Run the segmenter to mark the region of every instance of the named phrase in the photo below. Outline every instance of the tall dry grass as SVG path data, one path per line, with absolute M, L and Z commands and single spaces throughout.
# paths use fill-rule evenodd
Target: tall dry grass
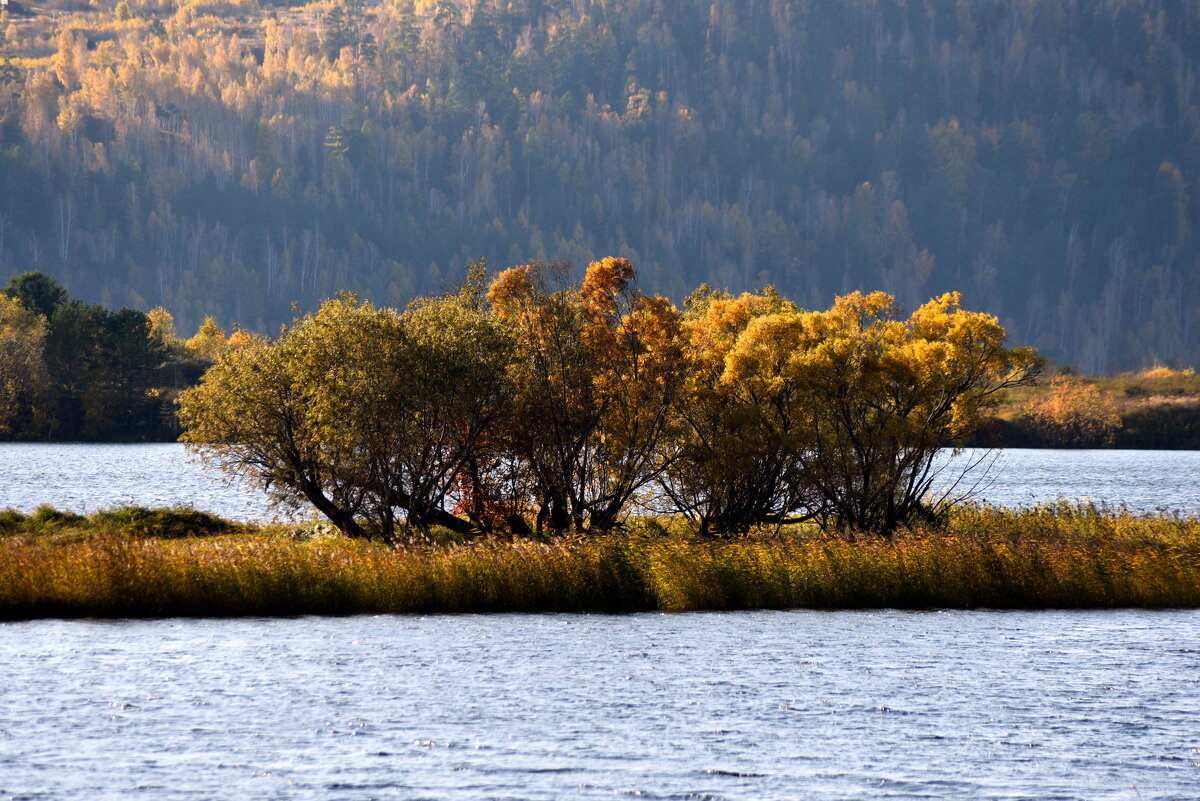
M 331 536 L 303 542 L 279 533 L 257 532 L 190 538 L 137 537 L 115 527 L 84 536 L 0 535 L 0 616 L 12 619 L 51 616 L 150 617 L 383 613 L 689 610 L 764 608 L 1079 608 L 1200 606 L 1200 520 L 1162 515 L 1148 517 L 1095 508 L 1061 505 L 1020 512 L 974 507 L 960 509 L 942 530 L 906 530 L 890 540 L 865 538 L 853 543 L 806 529 L 726 541 L 701 540 L 655 525 L 607 537 L 550 542 L 487 540 L 447 545 L 416 544 L 394 549 Z

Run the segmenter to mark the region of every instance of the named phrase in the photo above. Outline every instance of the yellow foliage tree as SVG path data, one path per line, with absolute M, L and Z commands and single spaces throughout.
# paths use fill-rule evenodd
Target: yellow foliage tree
M 25 308 L 19 300 L 0 293 L 0 437 L 6 437 L 16 432 L 35 430 L 45 417 L 44 405 L 48 398 L 49 380 L 43 355 L 47 328 L 45 319 L 35 312 Z
M 678 339 L 679 313 L 665 298 L 643 296 L 634 288 L 635 270 L 626 259 L 610 258 L 590 264 L 580 286 L 569 285 L 569 265 L 536 263 L 502 271 L 492 283 L 487 294 L 495 314 L 511 331 L 518 353 L 510 374 L 514 395 L 514 411 L 508 420 L 506 445 L 532 478 L 539 525 L 558 530 L 608 529 L 617 524 L 632 498 L 664 470 L 671 457 L 664 451 L 664 436 L 672 422 L 671 403 L 682 379 Z
M 194 336 L 185 343 L 186 349 L 195 356 L 214 361 L 227 349 L 229 344 L 224 331 L 212 316 L 206 316 Z
M 736 297 L 702 287 L 687 299 L 681 331 L 686 379 L 675 400 L 677 452 L 658 485 L 676 511 L 699 522 L 702 534 L 738 533 L 760 523 L 784 522 L 798 505 L 795 495 L 799 448 L 799 421 L 789 412 L 792 388 L 758 382 L 726 380 L 727 364 L 748 326 L 762 317 L 799 312 L 797 307 L 771 290 Z
M 740 298 L 741 308 L 762 310 L 724 329 L 711 323 L 704 327 L 713 332 L 696 352 L 698 369 L 710 371 L 707 387 L 716 405 L 738 410 L 722 442 L 737 454 L 739 425 L 747 434 L 739 440 L 751 451 L 733 457 L 742 464 L 772 466 L 773 493 L 751 512 L 736 519 L 735 531 L 749 524 L 815 517 L 824 527 L 847 532 L 889 533 L 899 525 L 930 511 L 925 502 L 933 480 L 934 457 L 941 446 L 961 440 L 980 425 L 983 409 L 1002 389 L 1031 380 L 1042 364 L 1032 349 L 1004 347 L 1005 332 L 993 316 L 961 310 L 958 293 L 944 295 L 921 306 L 906 321 L 896 318 L 894 299 L 885 293 L 853 294 L 838 298 L 828 312 L 806 312 L 765 295 Z M 740 303 L 723 299 L 709 304 L 708 316 L 727 317 Z
M 1085 447 L 1111 444 L 1116 432 L 1121 427 L 1121 420 L 1115 401 L 1092 384 L 1065 376 L 1058 376 L 1051 381 L 1050 392 L 1042 399 L 1032 405 L 1029 414 L 1042 437 L 1051 444 L 1064 447 Z
M 167 346 L 179 344 L 174 318 L 172 314 L 162 306 L 156 306 L 145 313 L 150 323 L 150 338 L 155 339 Z

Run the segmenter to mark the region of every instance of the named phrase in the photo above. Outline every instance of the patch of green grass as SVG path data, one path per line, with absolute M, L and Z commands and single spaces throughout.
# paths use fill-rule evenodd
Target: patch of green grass
M 151 508 L 140 506 L 124 506 L 109 510 L 102 510 L 86 516 L 44 505 L 33 512 L 25 514 L 13 509 L 0 510 L 0 536 L 52 537 L 69 540 L 85 539 L 100 534 L 167 539 L 221 535 L 246 531 L 247 527 L 201 511 L 185 507 Z

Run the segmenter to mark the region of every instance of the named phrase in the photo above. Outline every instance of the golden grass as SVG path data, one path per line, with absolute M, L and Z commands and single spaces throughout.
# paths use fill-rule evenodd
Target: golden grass
M 805 530 L 719 541 L 650 533 L 657 525 L 616 535 L 551 542 L 488 540 L 449 545 L 411 545 L 395 549 L 328 536 L 302 542 L 280 530 L 169 539 L 134 535 L 116 528 L 99 529 L 84 537 L 19 534 L 0 537 L 0 617 L 12 619 L 54 616 L 146 617 L 459 612 L 605 612 L 767 608 L 1037 608 L 1200 607 L 1200 520 L 1167 516 L 1144 516 L 1061 504 L 1022 512 L 972 507 L 959 510 L 943 531 L 906 531 L 891 540 L 871 539 L 849 542 Z

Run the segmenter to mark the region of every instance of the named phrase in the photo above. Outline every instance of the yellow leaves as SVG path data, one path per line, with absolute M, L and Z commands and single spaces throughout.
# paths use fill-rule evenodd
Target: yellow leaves
M 721 377 L 722 384 L 730 385 L 762 383 L 768 392 L 780 392 L 793 356 L 804 354 L 812 343 L 806 325 L 806 314 L 793 312 L 761 316 L 750 321 L 725 358 L 725 370 Z
M 174 344 L 178 339 L 173 315 L 162 306 L 157 306 L 147 311 L 147 317 L 150 323 L 149 337 L 165 344 Z
M 1138 377 L 1149 379 L 1189 378 L 1196 374 L 1194 368 L 1188 368 L 1179 370 L 1175 370 L 1167 366 L 1157 365 L 1141 372 Z
M 481 264 L 460 293 L 416 301 L 403 313 L 373 307 L 348 294 L 328 301 L 272 344 L 249 339 L 239 354 L 211 320 L 195 338 L 221 339 L 227 352 L 205 380 L 210 389 L 185 396 L 190 441 L 231 442 L 249 433 L 263 446 L 231 461 L 276 483 L 294 480 L 260 468 L 272 462 L 270 425 L 287 432 L 297 457 L 281 471 L 318 470 L 324 480 L 337 475 L 347 515 L 369 516 L 379 510 L 354 506 L 368 495 L 390 510 L 386 482 L 415 472 L 403 459 L 441 459 L 420 508 L 432 509 L 444 500 L 445 486 L 462 478 L 459 507 L 477 521 L 500 510 L 537 510 L 541 522 L 559 530 L 613 526 L 632 497 L 656 479 L 684 514 L 695 514 L 714 530 L 734 531 L 800 516 L 848 530 L 888 532 L 911 515 L 924 515 L 929 462 L 942 444 L 960 439 L 979 423 L 981 405 L 998 389 L 1027 380 L 1039 366 L 1033 351 L 1004 348 L 1004 332 L 994 317 L 964 310 L 957 292 L 934 298 L 903 320 L 887 293 L 851 293 L 824 311 L 803 311 L 770 289 L 734 296 L 702 288 L 690 297 L 682 314 L 666 298 L 641 295 L 629 261 L 610 257 L 590 264 L 581 283 L 573 283 L 567 265 L 536 263 L 506 269 L 492 280 L 483 301 Z
M 725 371 L 727 358 L 736 346 L 738 338 L 752 320 L 763 316 L 786 311 L 797 311 L 795 305 L 772 292 L 744 293 L 735 299 L 724 293 L 702 293 L 689 306 L 682 325 L 684 345 L 691 363 L 689 372 L 718 376 Z M 708 380 L 701 376 L 695 376 L 702 381 Z
M 634 279 L 634 268 L 627 259 L 609 257 L 600 261 L 591 263 L 587 269 L 581 289 L 581 296 L 584 312 L 590 319 L 605 318 L 610 320 L 618 315 L 621 309 L 621 300 L 626 294 Z
M 1033 405 L 1030 412 L 1036 426 L 1051 444 L 1063 446 L 1079 446 L 1100 445 L 1110 443 L 1121 422 L 1116 403 L 1093 384 L 1059 375 L 1051 381 L 1051 391 L 1046 397 Z
M 865 333 L 871 327 L 891 318 L 895 311 L 895 302 L 893 297 L 884 292 L 876 292 L 865 294 L 856 291 L 847 295 L 838 297 L 829 311 L 821 314 L 814 322 L 819 331 L 826 336 L 853 336 Z
M 504 320 L 513 322 L 522 308 L 529 300 L 533 291 L 532 268 L 529 264 L 509 268 L 501 272 L 491 284 L 488 291 L 488 299 L 497 315 Z
M 226 349 L 227 343 L 224 331 L 212 316 L 206 316 L 196 334 L 184 344 L 187 350 L 197 356 L 211 360 L 215 360 L 219 354 Z
M 0 436 L 18 428 L 15 424 L 25 409 L 33 409 L 35 414 L 39 413 L 49 380 L 43 356 L 47 325 L 42 316 L 28 309 L 17 299 L 0 293 Z
M 784 515 L 806 507 L 827 523 L 863 530 L 887 531 L 919 507 L 924 490 L 923 468 L 941 444 L 956 441 L 980 424 L 980 405 L 999 388 L 1028 380 L 1040 365 L 1031 351 L 1004 349 L 1004 331 L 992 316 L 961 310 L 959 294 L 950 292 L 923 305 L 907 320 L 896 319 L 895 299 L 883 292 L 839 296 L 827 312 L 802 312 L 768 292 L 736 298 L 706 292 L 691 303 L 683 329 L 691 363 L 683 414 L 704 446 L 693 457 L 705 461 L 689 474 L 711 483 L 697 490 L 718 521 L 738 504 L 729 499 L 746 492 L 722 465 L 763 470 L 760 482 L 781 482 L 767 501 L 791 506 L 772 513 Z M 723 442 L 724 453 L 711 446 Z
M 253 341 L 253 335 L 241 329 L 237 329 L 229 336 L 227 344 L 229 348 L 243 348 L 249 346 Z

